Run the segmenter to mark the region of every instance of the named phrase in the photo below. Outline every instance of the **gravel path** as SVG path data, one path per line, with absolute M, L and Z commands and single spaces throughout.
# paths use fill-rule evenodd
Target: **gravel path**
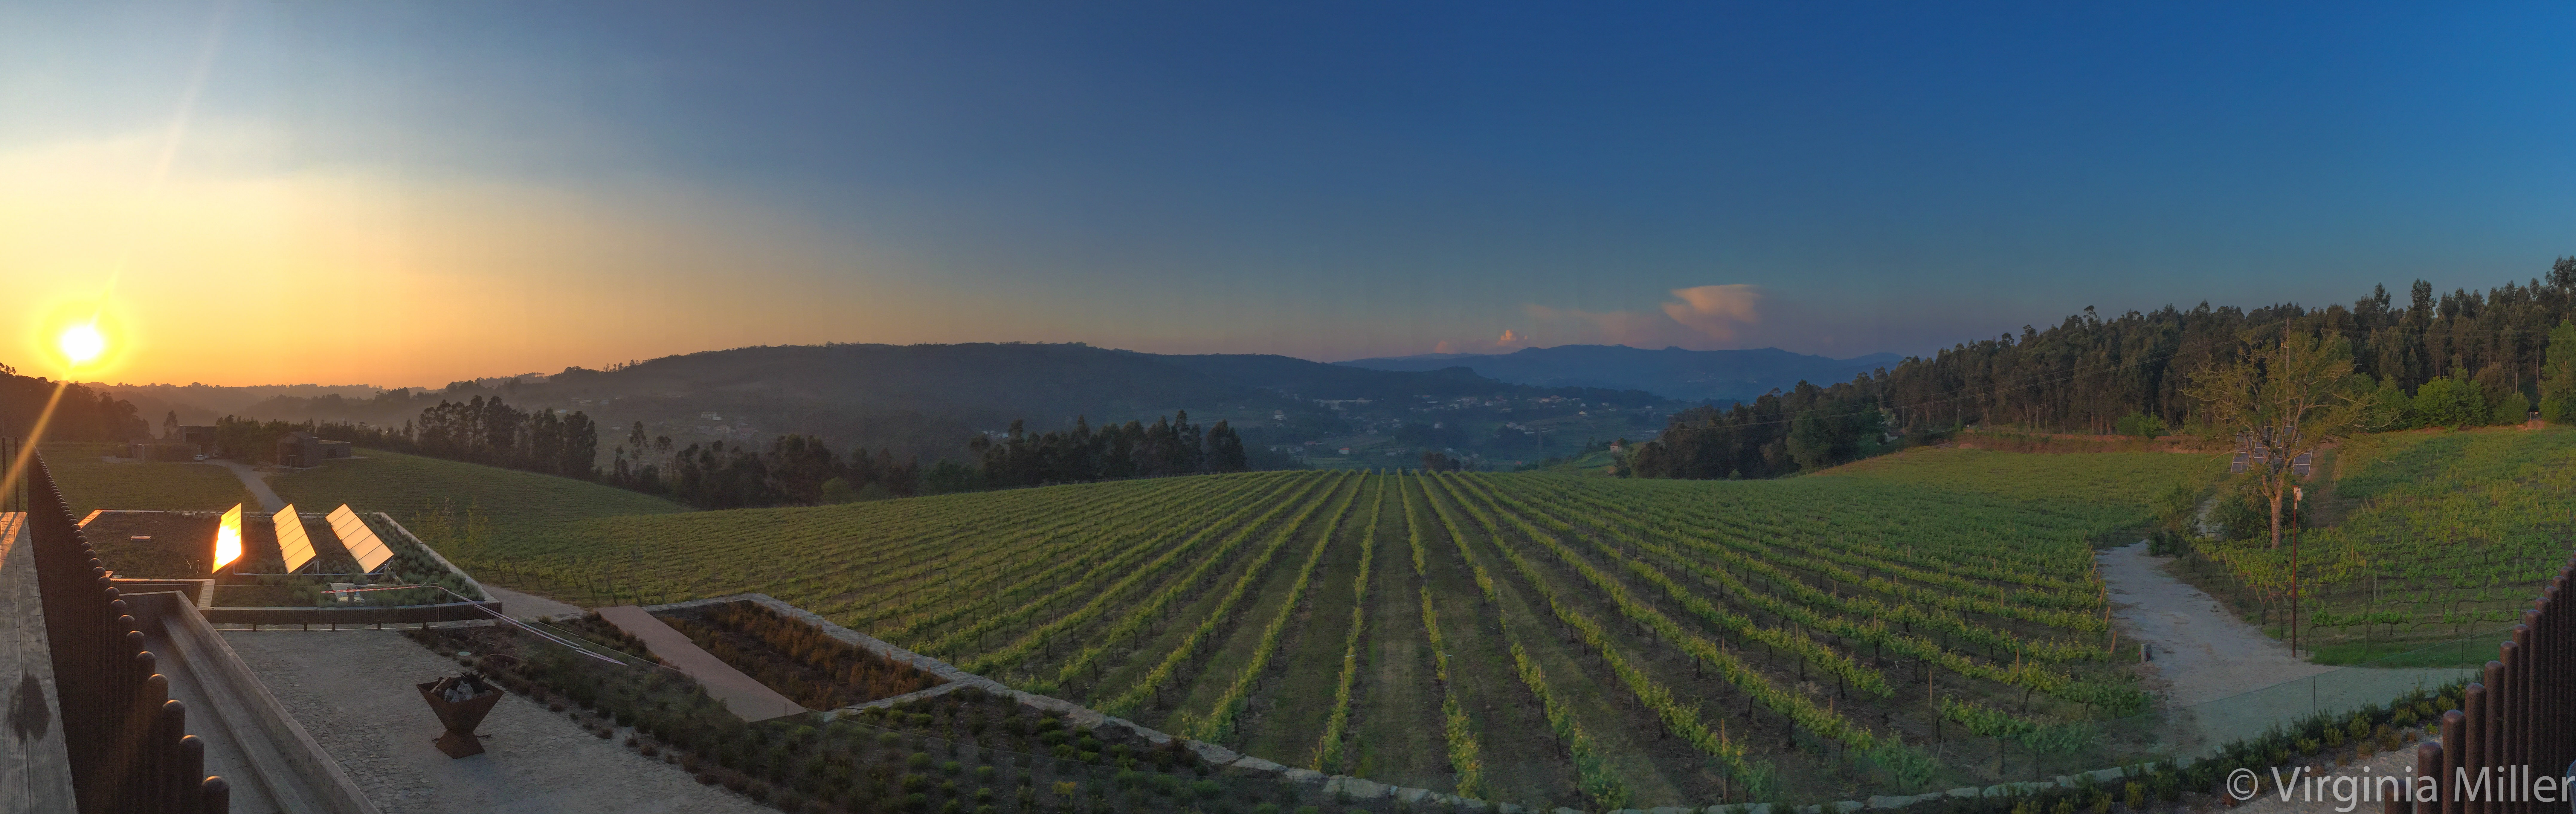
M 497 812 L 588 814 L 775 813 L 718 787 L 700 785 L 677 767 L 637 754 L 616 739 L 599 739 L 585 732 L 564 715 L 551 713 L 515 694 L 503 697 L 480 729 L 487 753 L 453 761 L 431 746 L 441 728 L 412 684 L 459 672 L 458 665 L 391 631 L 225 631 L 224 636 L 276 697 L 351 774 L 385 814 L 455 814 Z
M 2445 684 L 2461 675 L 2458 670 L 2429 668 L 2341 668 L 2310 663 L 2290 654 L 2288 647 L 2228 612 L 2217 599 L 2173 577 L 2165 568 L 2171 558 L 2149 556 L 2144 541 L 2098 554 L 2123 642 L 2144 641 L 2154 654 L 2147 671 L 2149 687 L 2163 694 L 2171 707 L 2192 707 L 2178 718 L 2188 730 L 2171 734 L 2177 751 L 2185 752 L 2259 734 L 2276 722 L 2295 719 L 2314 712 L 2346 710 L 2365 703 L 2381 703 L 2418 687 Z
M 2334 670 L 2292 657 L 2287 647 L 2227 612 L 2217 599 L 2171 576 L 2163 569 L 2171 558 L 2150 556 L 2144 541 L 2099 554 L 2103 576 L 2109 586 L 2115 619 L 2121 622 L 2123 639 L 2146 642 L 2152 652 L 2149 673 L 2162 681 L 2170 704 L 2187 707 Z

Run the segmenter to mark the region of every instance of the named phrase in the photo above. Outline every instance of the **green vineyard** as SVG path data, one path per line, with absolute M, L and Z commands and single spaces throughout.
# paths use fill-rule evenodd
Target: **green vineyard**
M 2500 429 L 2471 432 L 2410 432 L 2361 436 L 2346 443 L 2334 468 L 2332 490 L 2355 506 L 2332 526 L 2305 531 L 2297 573 L 2303 585 L 2298 627 L 2324 661 L 2348 663 L 2405 651 L 2429 642 L 2495 630 L 2512 624 L 2567 555 L 2576 518 L 2576 431 L 2554 428 L 2539 430 Z M 2217 590 L 2278 633 L 2286 622 L 2291 550 L 2251 541 L 2201 544 L 2198 553 Z
M 450 536 L 439 547 L 486 578 L 602 601 L 668 601 L 757 590 L 1003 682 L 1292 765 L 1505 801 L 1593 810 L 1771 799 L 1786 788 L 1817 799 L 1895 788 L 1918 790 L 1997 781 L 2021 756 L 1997 753 L 1997 736 L 2033 753 L 2107 762 L 2120 745 L 2097 725 L 2148 708 L 2132 666 L 2139 655 L 2111 634 L 2093 546 L 2130 540 L 2149 523 L 2150 497 L 2181 482 L 2197 489 L 2224 472 L 2220 458 L 2152 453 L 2048 456 L 1927 449 L 1805 477 L 1751 482 L 1647 481 L 1554 475 L 1282 472 L 1145 480 L 801 508 L 568 519 L 541 534 Z

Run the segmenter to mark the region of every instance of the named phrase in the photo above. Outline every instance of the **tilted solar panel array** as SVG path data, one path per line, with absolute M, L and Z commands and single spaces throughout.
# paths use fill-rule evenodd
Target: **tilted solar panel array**
M 362 572 L 373 573 L 392 559 L 393 553 L 350 507 L 344 504 L 329 514 L 328 519 L 339 540 L 358 564 Z
M 295 573 L 313 560 L 317 554 L 294 507 L 290 504 L 272 517 L 283 561 L 283 572 Z

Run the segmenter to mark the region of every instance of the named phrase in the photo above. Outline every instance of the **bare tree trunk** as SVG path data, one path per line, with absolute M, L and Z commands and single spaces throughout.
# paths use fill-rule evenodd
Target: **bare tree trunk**
M 2270 506 L 2270 520 L 2271 548 L 2278 549 L 2282 540 L 2281 525 L 2281 503 L 2286 488 L 2275 488 L 2269 490 Z

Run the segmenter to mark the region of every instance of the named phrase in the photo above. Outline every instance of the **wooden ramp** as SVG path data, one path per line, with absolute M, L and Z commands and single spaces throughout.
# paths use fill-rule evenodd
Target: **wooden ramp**
M 641 640 L 663 663 L 700 682 L 707 692 L 744 721 L 753 722 L 811 712 L 703 650 L 685 636 L 638 606 L 615 606 L 595 609 L 602 618 Z

